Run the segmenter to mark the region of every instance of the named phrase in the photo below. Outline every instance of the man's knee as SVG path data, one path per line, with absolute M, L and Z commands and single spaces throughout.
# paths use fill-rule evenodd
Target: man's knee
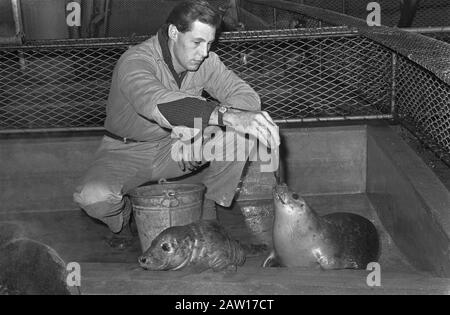
M 94 182 L 90 182 L 86 184 L 77 188 L 76 192 L 73 195 L 74 201 L 90 215 L 97 218 L 107 215 L 109 211 L 117 210 L 118 206 L 122 203 L 122 196 L 114 192 L 111 188 L 104 184 Z

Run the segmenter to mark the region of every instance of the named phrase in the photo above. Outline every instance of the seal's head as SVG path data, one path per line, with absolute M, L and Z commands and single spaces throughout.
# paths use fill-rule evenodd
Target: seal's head
M 274 188 L 273 193 L 274 200 L 275 206 L 276 211 L 281 214 L 282 213 L 288 215 L 297 215 L 305 213 L 309 209 L 304 199 L 298 194 L 290 190 L 286 184 L 281 184 L 283 185 L 278 185 Z
M 161 232 L 152 242 L 150 246 L 143 255 L 138 258 L 138 261 L 141 267 L 148 270 L 178 270 L 188 264 L 192 253 L 192 245 L 193 243 L 189 234 L 189 230 L 183 226 L 173 226 L 175 227 L 170 227 Z

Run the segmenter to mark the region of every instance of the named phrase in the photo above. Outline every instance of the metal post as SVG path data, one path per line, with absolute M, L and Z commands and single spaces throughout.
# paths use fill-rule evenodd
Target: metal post
M 397 71 L 398 57 L 396 52 L 392 52 L 392 56 L 391 83 L 391 112 L 392 118 L 394 121 L 398 120 L 398 114 L 396 100 L 396 77 Z
M 23 28 L 21 12 L 20 0 L 11 0 L 11 4 L 12 8 L 14 21 L 15 25 L 15 30 L 16 34 L 15 35 L 19 43 L 22 44 L 23 42 L 23 33 L 24 35 Z M 21 71 L 25 71 L 26 65 L 26 63 L 23 51 L 19 50 L 18 53 L 20 67 Z
M 21 43 L 22 43 L 23 31 L 22 19 L 21 15 L 20 0 L 11 0 L 11 4 L 12 8 L 16 34 L 15 35 L 19 38 Z
M 79 39 L 81 36 L 81 25 L 79 26 L 67 26 L 68 30 L 69 38 L 72 39 Z M 80 7 L 81 9 L 82 5 L 81 0 L 75 0 L 72 2 L 76 2 Z M 66 7 L 69 2 L 70 1 L 66 0 Z
M 450 26 L 443 26 L 439 27 L 425 27 L 405 28 L 400 28 L 401 30 L 416 33 L 423 33 L 421 34 L 430 33 L 445 33 L 450 32 Z

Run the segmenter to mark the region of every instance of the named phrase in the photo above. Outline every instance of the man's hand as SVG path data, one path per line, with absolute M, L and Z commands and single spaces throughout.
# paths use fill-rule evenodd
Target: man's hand
M 201 167 L 202 163 L 202 157 L 201 152 L 195 152 L 202 148 L 200 145 L 194 145 L 194 141 L 198 141 L 202 142 L 202 135 L 200 131 L 201 130 L 197 130 L 183 126 L 177 126 L 173 128 L 171 136 L 178 139 L 178 141 L 171 149 L 172 160 L 173 159 L 177 161 L 178 165 L 183 172 L 189 171 L 192 172 L 196 170 Z
M 174 151 L 177 149 L 173 148 L 172 149 L 172 157 L 177 161 L 178 165 L 183 172 L 189 171 L 192 172 L 196 170 L 201 167 L 202 163 L 202 161 L 197 161 L 195 155 L 194 157 L 193 150 L 192 151 L 193 146 L 178 146 L 177 151 Z M 175 158 L 174 154 L 177 155 Z
M 237 131 L 242 133 L 246 133 L 256 138 L 261 142 L 268 147 L 275 149 L 280 145 L 279 129 L 267 112 L 263 111 L 243 111 L 234 109 L 230 109 L 224 114 L 223 118 L 224 124 L 233 128 Z
M 184 172 L 188 170 L 188 171 L 192 172 L 196 170 L 201 167 L 201 161 L 186 161 L 182 160 L 178 162 L 178 164 L 181 170 Z

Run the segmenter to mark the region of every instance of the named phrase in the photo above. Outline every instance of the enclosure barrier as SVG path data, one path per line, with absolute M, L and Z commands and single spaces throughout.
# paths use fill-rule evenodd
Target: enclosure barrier
M 410 26 L 403 26 L 405 30 L 419 33 L 450 43 L 450 2 L 447 0 L 421 0 L 416 3 L 417 6 Z M 365 20 L 368 14 L 367 4 L 372 1 L 350 0 L 291 0 L 291 2 L 317 7 L 324 9 L 329 10 Z M 381 16 L 381 24 L 385 26 L 394 27 L 398 26 L 402 18 L 401 1 L 385 0 L 377 0 L 376 3 L 380 4 Z M 283 28 L 283 20 L 279 21 L 275 20 L 273 24 L 269 24 L 271 28 Z M 266 16 L 273 16 L 273 8 L 265 6 Z M 245 5 L 246 1 L 241 1 Z
M 263 106 L 278 122 L 293 122 L 361 119 L 385 119 L 396 118 L 418 130 L 444 161 L 450 161 L 450 46 L 432 39 L 386 27 L 370 28 L 361 20 L 333 12 L 289 2 L 287 1 L 241 1 L 242 8 L 251 5 L 264 7 L 261 12 L 269 12 L 267 5 L 271 7 L 271 14 L 261 13 L 259 22 L 268 25 L 276 19 L 279 27 L 296 27 L 292 29 L 253 30 L 241 32 L 223 33 L 212 49 L 221 57 L 225 64 L 245 80 L 260 94 Z M 11 133 L 37 131 L 102 129 L 112 72 L 117 59 L 127 48 L 148 38 L 148 36 L 129 38 L 57 40 L 0 46 L 0 133 Z
M 345 27 L 335 27 L 314 30 L 256 31 L 223 34 L 213 49 L 219 54 L 227 66 L 234 70 L 260 94 L 264 108 L 278 120 L 306 120 L 378 118 L 391 118 L 390 102 L 392 56 L 389 51 L 358 35 L 356 31 Z M 129 45 L 141 42 L 145 37 L 125 40 L 83 40 L 36 42 L 24 45 L 3 47 L 0 59 L 0 125 L 3 133 L 21 129 L 101 127 L 105 116 L 105 104 L 109 90 L 112 71 L 116 61 Z
M 345 26 L 357 29 L 359 35 L 364 38 L 372 40 L 375 46 L 379 45 L 385 48 L 393 54 L 392 71 L 392 113 L 401 123 L 412 131 L 445 162 L 450 166 L 450 45 L 442 41 L 416 34 L 385 26 L 373 27 L 368 26 L 365 20 L 354 17 L 333 11 L 286 1 L 264 0 L 241 0 L 241 6 L 252 12 L 261 12 L 265 26 L 282 27 L 296 25 L 303 27 L 310 25 Z M 441 31 L 434 34 L 442 34 Z

